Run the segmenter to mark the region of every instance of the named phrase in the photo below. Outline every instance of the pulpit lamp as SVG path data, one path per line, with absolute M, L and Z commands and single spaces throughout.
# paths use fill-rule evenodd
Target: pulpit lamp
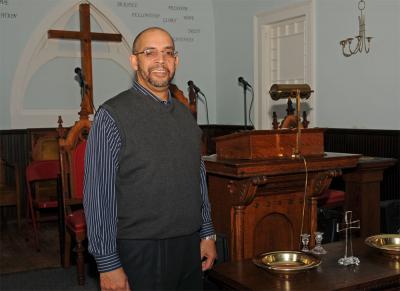
M 308 99 L 313 91 L 308 84 L 273 84 L 271 87 L 269 92 L 272 99 L 275 100 L 291 98 L 296 98 L 296 122 L 297 126 L 296 141 L 296 146 L 293 150 L 292 158 L 300 158 L 301 156 L 299 147 L 300 143 L 300 137 L 301 133 L 300 124 L 300 99 Z
M 299 90 L 301 100 L 302 99 L 308 99 L 313 91 L 308 84 L 273 84 L 270 89 L 269 93 L 272 99 L 275 100 L 291 98 L 296 98 L 297 92 Z

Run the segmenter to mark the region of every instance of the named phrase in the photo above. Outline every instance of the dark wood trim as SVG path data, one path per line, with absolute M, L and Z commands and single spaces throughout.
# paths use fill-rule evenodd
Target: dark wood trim
M 363 129 L 326 128 L 324 134 L 324 143 L 325 151 L 349 153 L 358 153 L 367 156 L 390 158 L 400 160 L 400 130 Z M 400 199 L 400 164 L 398 161 L 395 165 L 384 171 L 384 176 L 380 188 L 381 195 L 380 201 L 391 200 L 396 200 Z M 341 188 L 340 181 L 334 181 L 333 183 L 337 185 L 337 188 Z
M 343 134 L 344 133 L 350 134 L 365 135 L 377 135 L 390 136 L 394 136 L 400 138 L 400 130 L 394 130 L 374 129 L 356 129 L 336 128 L 325 128 L 325 132 L 329 134 L 339 133 Z

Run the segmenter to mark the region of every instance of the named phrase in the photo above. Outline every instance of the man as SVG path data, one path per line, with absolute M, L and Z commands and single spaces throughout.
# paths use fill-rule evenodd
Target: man
M 211 219 L 205 176 L 205 168 L 200 156 L 200 144 L 201 132 L 186 106 L 171 98 L 168 87 L 179 61 L 172 37 L 163 28 L 153 27 L 140 32 L 133 43 L 133 52 L 130 58 L 131 65 L 137 76 L 132 88 L 105 102 L 96 114 L 88 139 L 85 162 L 85 186 L 84 205 L 88 231 L 89 251 L 97 262 L 102 290 L 202 289 L 201 271 L 211 268 L 216 257 L 215 234 Z

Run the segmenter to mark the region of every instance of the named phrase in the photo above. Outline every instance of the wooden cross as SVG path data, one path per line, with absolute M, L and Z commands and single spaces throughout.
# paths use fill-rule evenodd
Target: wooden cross
M 86 3 L 79 4 L 80 24 L 80 31 L 49 30 L 47 35 L 51 39 L 65 39 L 80 40 L 81 46 L 81 63 L 83 74 L 85 78 L 85 89 L 82 95 L 81 110 L 79 113 L 81 119 L 88 119 L 88 115 L 94 113 L 93 102 L 93 90 L 92 67 L 92 58 L 91 41 L 103 41 L 122 42 L 122 34 L 100 33 L 91 32 L 90 25 L 90 4 Z

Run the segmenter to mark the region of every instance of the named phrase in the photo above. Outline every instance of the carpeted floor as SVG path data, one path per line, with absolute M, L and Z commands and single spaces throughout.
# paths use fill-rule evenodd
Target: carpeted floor
M 9 223 L 5 226 L 2 226 L 0 234 L 0 274 L 6 274 L 33 270 L 47 268 L 60 267 L 60 262 L 59 245 L 57 224 L 54 222 L 49 222 L 40 224 L 40 245 L 41 251 L 39 252 L 35 249 L 32 231 L 25 224 L 19 231 L 16 225 Z
M 9 223 L 6 227 L 2 226 L 0 234 L 0 290 L 15 291 L 35 290 L 39 291 L 43 290 L 84 291 L 88 290 L 93 291 L 99 290 L 98 275 L 93 259 L 89 256 L 87 258 L 85 282 L 84 286 L 77 285 L 77 272 L 75 264 L 67 269 L 61 268 L 60 261 L 58 231 L 58 227 L 56 223 L 43 223 L 40 227 L 40 243 L 41 251 L 37 252 L 34 245 L 32 233 L 27 231 L 26 226 L 19 231 L 15 224 Z M 204 283 L 204 290 L 218 290 L 213 284 L 205 280 Z M 27 234 L 31 236 L 26 240 Z
M 97 277 L 94 277 L 89 274 L 86 275 L 84 287 L 77 284 L 76 269 L 73 265 L 71 268 L 65 269 L 60 267 L 56 268 L 36 270 L 32 271 L 13 273 L 2 275 L 0 275 L 0 290 L 5 291 L 16 291 L 35 290 L 39 291 L 46 290 L 52 290 L 56 291 L 60 290 L 65 291 L 88 291 L 86 290 L 95 291 L 100 290 L 98 284 Z
M 20 231 L 14 223 L 10 222 L 6 225 L 2 225 L 0 232 L 0 290 L 64 290 L 68 291 L 77 290 L 99 290 L 98 285 L 98 276 L 92 266 L 87 265 L 86 268 L 87 273 L 85 286 L 78 286 L 77 281 L 77 272 L 75 264 L 67 269 L 62 268 L 60 264 L 58 229 L 57 223 L 53 222 L 43 223 L 40 226 L 40 245 L 41 251 L 37 252 L 35 248 L 32 233 L 25 224 Z

